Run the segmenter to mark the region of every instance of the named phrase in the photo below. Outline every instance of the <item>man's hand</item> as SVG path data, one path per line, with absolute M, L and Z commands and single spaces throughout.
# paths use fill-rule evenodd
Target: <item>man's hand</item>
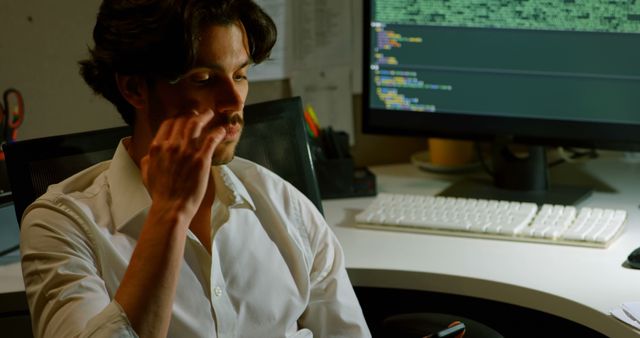
M 175 212 L 188 223 L 199 207 L 207 188 L 210 177 L 211 160 L 216 147 L 223 139 L 226 133 L 224 128 L 220 127 L 212 128 L 211 124 L 214 114 L 210 109 L 205 112 L 199 113 L 194 111 L 190 114 L 184 114 L 166 119 L 161 125 L 149 148 L 149 154 L 142 158 L 140 165 L 143 182 L 147 188 L 154 204 L 159 205 L 164 209 L 171 212 Z

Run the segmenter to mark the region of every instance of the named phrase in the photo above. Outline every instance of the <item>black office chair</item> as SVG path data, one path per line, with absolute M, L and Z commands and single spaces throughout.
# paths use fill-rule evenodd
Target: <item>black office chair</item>
M 60 181 L 96 163 L 110 159 L 113 155 L 120 139 L 131 134 L 130 127 L 117 127 L 108 129 L 19 141 L 3 145 L 17 219 L 19 223 L 25 208 L 46 191 L 49 185 Z M 303 119 L 303 110 L 300 98 L 290 98 L 245 106 L 245 128 L 237 149 L 238 156 L 243 157 L 265 166 L 291 183 L 307 196 L 322 211 L 321 199 L 315 176 Z
M 3 145 L 13 201 L 17 219 L 19 224 L 23 213 L 27 206 L 44 193 L 49 185 L 59 182 L 72 175 L 96 163 L 110 159 L 113 155 L 120 139 L 130 134 L 130 127 L 118 127 L 107 129 L 18 141 Z
M 244 108 L 245 127 L 236 151 L 236 155 L 250 160 L 266 167 L 288 181 L 309 198 L 322 214 L 323 210 L 320 193 L 304 119 L 304 112 L 302 102 L 299 97 L 294 97 L 249 105 Z
M 391 316 L 385 319 L 382 324 L 382 338 L 404 338 L 443 337 L 486 338 L 504 338 L 501 334 L 492 328 L 480 322 L 467 318 L 455 315 L 439 313 L 408 313 Z M 451 330 L 454 333 L 450 335 L 439 335 Z M 458 326 L 462 327 L 462 332 L 454 331 Z
M 120 139 L 130 134 L 130 127 L 118 127 L 107 129 L 14 142 L 3 146 L 18 224 L 26 207 L 45 191 L 49 185 L 60 181 L 94 164 L 111 158 Z M 300 98 L 295 97 L 245 106 L 245 128 L 236 152 L 238 156 L 249 159 L 270 169 L 294 185 L 302 192 L 322 211 L 320 194 L 315 175 L 312 158 L 303 118 L 303 110 Z M 394 332 L 393 336 L 398 338 L 400 333 L 417 326 L 423 333 L 426 328 L 422 325 L 429 323 L 423 316 L 415 325 L 415 317 L 390 317 L 385 326 Z M 437 328 L 442 323 L 436 322 Z

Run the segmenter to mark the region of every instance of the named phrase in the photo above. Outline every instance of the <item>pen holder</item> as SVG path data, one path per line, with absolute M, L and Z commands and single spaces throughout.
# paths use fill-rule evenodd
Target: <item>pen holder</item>
M 323 198 L 337 198 L 352 194 L 354 185 L 354 162 L 352 158 L 338 158 L 336 159 L 318 159 L 316 162 L 316 173 L 322 199 Z
M 349 152 L 349 138 L 347 133 L 342 131 L 334 131 L 330 127 L 323 130 L 321 137 L 312 142 L 312 154 L 314 154 L 314 161 L 316 174 L 321 196 L 324 199 L 356 197 L 361 196 L 371 196 L 376 194 L 376 188 L 375 175 L 366 168 L 355 168 L 354 161 Z

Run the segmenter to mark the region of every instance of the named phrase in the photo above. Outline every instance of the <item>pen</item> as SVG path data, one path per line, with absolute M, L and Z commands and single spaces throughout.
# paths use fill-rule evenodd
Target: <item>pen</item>
M 307 106 L 307 111 L 308 111 L 311 118 L 317 129 L 320 129 L 320 124 L 318 120 L 317 116 L 313 108 L 309 103 Z
M 309 129 L 310 133 L 310 137 L 311 136 L 315 138 L 318 137 L 319 133 L 319 131 L 312 119 L 310 115 L 306 110 L 304 113 L 304 117 L 306 124 Z
M 423 338 L 443 338 L 447 337 L 460 338 L 464 336 L 465 330 L 465 325 L 458 321 L 457 321 L 450 324 L 448 328 L 427 336 Z

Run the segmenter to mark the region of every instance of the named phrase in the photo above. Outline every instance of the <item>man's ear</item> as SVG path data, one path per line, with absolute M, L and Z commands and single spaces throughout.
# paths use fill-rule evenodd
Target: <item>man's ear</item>
M 147 83 L 143 77 L 136 75 L 128 75 L 116 74 L 115 77 L 118 88 L 122 96 L 135 108 L 139 110 L 147 105 L 148 91 Z

